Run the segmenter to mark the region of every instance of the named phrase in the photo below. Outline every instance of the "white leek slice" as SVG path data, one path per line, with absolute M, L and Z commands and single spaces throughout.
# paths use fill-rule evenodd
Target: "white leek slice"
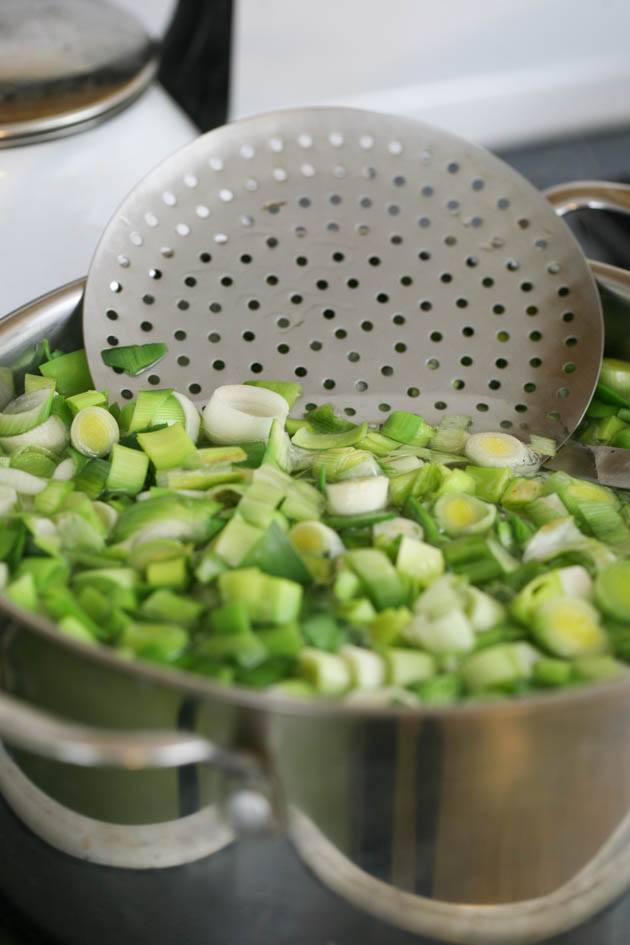
M 386 666 L 381 656 L 373 651 L 360 647 L 347 644 L 340 648 L 339 654 L 346 664 L 350 673 L 351 685 L 354 689 L 372 690 L 380 688 L 385 683 L 386 673 Z
M 454 610 L 432 620 L 427 620 L 421 615 L 414 618 L 403 630 L 403 636 L 408 642 L 421 647 L 435 654 L 453 654 L 469 652 L 475 647 L 475 636 L 473 627 L 468 617 L 460 610 Z
M 201 420 L 199 412 L 190 399 L 184 395 L 174 391 L 172 395 L 178 402 L 182 408 L 184 413 L 184 429 L 195 444 L 199 435 Z
M 386 546 L 390 544 L 400 537 L 409 537 L 418 541 L 422 541 L 424 534 L 422 526 L 410 519 L 402 517 L 397 517 L 375 524 L 372 528 L 373 543 L 378 547 Z
M 62 461 L 56 468 L 52 476 L 52 480 L 57 480 L 66 481 L 70 480 L 74 477 L 76 466 L 74 459 L 70 457 Z
M 52 415 L 46 420 L 26 432 L 12 436 L 0 437 L 0 444 L 6 452 L 10 454 L 26 446 L 37 446 L 49 450 L 54 453 L 61 453 L 69 443 L 69 436 L 66 426 L 58 416 Z
M 7 586 L 9 577 L 9 572 L 8 565 L 4 562 L 0 562 L 0 590 L 2 590 Z
M 50 389 L 39 389 L 22 395 L 11 401 L 0 414 L 0 436 L 11 436 L 26 432 L 44 421 L 49 415 L 54 395 L 54 391 Z
M 274 418 L 284 425 L 289 409 L 287 401 L 280 395 L 267 389 L 245 385 L 226 385 L 215 389 L 203 412 L 203 426 L 211 442 L 227 444 L 267 441 Z
M 441 496 L 437 501 L 434 508 L 435 515 L 439 523 L 450 537 L 483 533 L 490 529 L 496 517 L 496 506 L 492 505 L 465 493 L 454 493 Z
M 385 476 L 375 476 L 366 478 L 357 478 L 327 485 L 327 504 L 329 513 L 337 515 L 352 515 L 369 513 L 384 509 L 387 505 L 388 497 L 389 479 Z
M 288 537 L 291 543 L 301 554 L 332 558 L 336 558 L 345 552 L 345 547 L 339 535 L 331 528 L 316 520 L 308 520 L 297 523 L 289 530 Z
M 421 467 L 423 463 L 416 455 L 405 455 L 398 457 L 394 453 L 392 456 L 383 458 L 382 463 L 384 469 L 393 475 L 400 475 L 404 473 L 412 471 Z
M 541 459 L 524 444 L 513 435 L 499 432 L 482 432 L 470 435 L 465 444 L 464 451 L 466 456 L 475 464 L 484 467 L 507 468 L 520 471 L 529 467 L 538 468 Z
M 17 493 L 15 489 L 8 486 L 0 486 L 0 515 L 7 515 L 14 507 L 17 501 Z
M 18 494 L 27 495 L 36 495 L 46 487 L 47 483 L 46 479 L 33 475 L 22 470 L 12 468 L 0 467 L 0 486 L 6 486 L 15 490 Z
M 506 611 L 502 604 L 486 593 L 471 585 L 465 590 L 466 600 L 466 613 L 475 632 L 483 632 L 496 626 L 506 617 Z
M 524 549 L 523 562 L 534 560 L 545 561 L 567 551 L 580 551 L 590 558 L 597 570 L 600 570 L 617 559 L 615 553 L 602 542 L 582 534 L 571 517 L 555 519 L 542 526 L 529 540 Z
M 103 457 L 108 455 L 113 447 L 119 440 L 119 427 L 114 417 L 104 408 L 97 406 L 83 408 L 78 412 L 72 423 L 70 434 L 72 444 L 77 451 L 89 457 Z

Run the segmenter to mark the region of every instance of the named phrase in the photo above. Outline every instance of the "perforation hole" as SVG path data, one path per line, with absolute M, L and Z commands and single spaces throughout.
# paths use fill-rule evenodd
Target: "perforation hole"
M 315 340 L 311 341 L 310 346 L 311 350 L 316 351 L 320 351 L 322 348 L 322 343 L 318 340 Z
M 220 334 L 216 332 L 213 332 L 208 335 L 208 338 L 209 342 L 215 344 L 220 342 L 221 338 Z
M 199 254 L 199 258 L 202 263 L 206 264 L 210 262 L 211 262 L 212 258 L 211 254 L 208 252 L 204 251 L 200 253 Z
M 406 352 L 407 348 L 406 344 L 405 344 L 401 342 L 397 342 L 394 346 L 394 350 L 398 353 L 402 353 Z
M 488 383 L 488 387 L 493 391 L 497 390 L 501 388 L 501 382 L 497 379 L 491 379 Z
M 184 367 L 189 365 L 190 361 L 189 357 L 185 356 L 186 355 L 182 355 L 177 358 L 177 364 Z
M 247 304 L 248 309 L 252 311 L 256 311 L 261 308 L 260 307 L 260 302 L 256 299 L 250 299 Z
M 392 319 L 393 323 L 398 326 L 404 325 L 406 320 L 405 321 L 405 317 L 401 314 L 395 314 Z
M 177 308 L 182 311 L 184 311 L 188 310 L 190 306 L 189 302 L 185 299 L 180 299 L 177 303 Z
M 249 330 L 242 332 L 242 337 L 244 341 L 249 342 L 251 342 L 255 340 L 255 333 Z
M 111 346 L 116 347 L 119 343 L 118 338 L 115 336 L 111 335 L 107 337 L 107 343 Z
M 432 309 L 432 304 L 430 300 L 424 300 L 419 303 L 419 307 L 421 311 L 426 312 L 431 311 Z
M 473 358 L 467 355 L 464 355 L 460 360 L 460 364 L 465 367 L 469 367 L 473 365 Z
M 425 363 L 427 368 L 430 370 L 436 370 L 440 368 L 440 363 L 436 358 L 427 359 Z
M 109 308 L 106 312 L 106 316 L 109 320 L 114 321 L 118 319 L 118 313 L 114 310 Z
M 466 337 L 470 337 L 474 336 L 475 332 L 474 328 L 471 326 L 466 326 L 462 328 L 462 334 Z
M 332 309 L 328 308 L 323 310 L 322 314 L 325 319 L 330 320 L 334 319 L 336 314 L 334 310 Z
M 335 330 L 334 335 L 338 340 L 342 340 L 346 338 L 347 336 L 347 332 L 344 328 L 339 328 Z
M 301 378 L 306 376 L 307 374 L 307 369 L 303 366 L 300 366 L 296 367 L 295 372 L 294 372 L 296 376 Z
M 250 366 L 250 368 L 251 372 L 257 374 L 262 373 L 263 369 L 263 365 L 261 363 L 257 362 L 253 362 Z
M 290 319 L 285 316 L 279 316 L 276 321 L 277 326 L 282 329 L 290 327 Z
M 147 379 L 149 384 L 153 386 L 157 386 L 160 382 L 160 376 L 155 374 L 150 374 Z
M 499 303 L 498 303 L 494 305 L 492 310 L 494 314 L 499 315 L 501 315 L 505 313 L 505 306 Z
M 365 320 L 361 322 L 361 326 L 360 326 L 363 331 L 368 332 L 372 331 L 374 326 L 372 322 L 368 320 Z
M 408 397 L 412 398 L 416 398 L 420 396 L 420 390 L 416 387 L 409 387 L 406 392 Z
M 124 399 L 128 400 L 132 398 L 133 394 L 131 390 L 127 389 L 122 389 L 121 391 L 121 395 Z
M 149 332 L 153 330 L 153 325 L 151 322 L 147 321 L 143 321 L 140 325 L 141 330 L 145 332 Z
M 335 388 L 336 384 L 334 380 L 335 379 L 328 378 L 326 379 L 325 379 L 323 383 L 323 387 L 327 390 L 331 390 Z
M 394 368 L 389 365 L 383 365 L 381 368 L 381 374 L 384 376 L 388 377 L 393 375 L 394 373 Z
M 502 370 L 507 368 L 508 367 L 508 363 L 507 359 L 503 358 L 499 358 L 495 360 L 495 365 L 497 368 Z
M 423 250 L 418 253 L 418 258 L 422 261 L 428 261 L 431 259 L 431 255 L 429 251 Z
M 277 346 L 277 350 L 280 354 L 284 355 L 289 353 L 290 349 L 288 345 L 283 343 L 282 343 Z
M 187 335 L 186 331 L 179 329 L 174 332 L 174 338 L 178 341 L 182 341 L 186 340 L 187 336 Z
M 365 392 L 368 388 L 368 383 L 363 380 L 357 380 L 354 385 L 356 390 L 359 392 Z
M 222 359 L 217 359 L 212 362 L 212 366 L 214 370 L 219 371 L 223 371 L 225 368 L 225 363 Z
M 352 351 L 348 353 L 347 357 L 350 362 L 355 363 L 359 361 L 360 357 L 359 353 L 355 351 Z
M 451 385 L 454 390 L 461 390 L 465 388 L 465 383 L 462 379 L 456 378 L 451 381 Z
M 277 285 L 279 280 L 277 276 L 273 274 L 269 274 L 266 278 L 266 280 L 265 280 L 268 285 L 273 286 Z
M 443 401 L 436 401 L 434 404 L 434 408 L 439 411 L 443 411 L 447 409 L 447 403 Z

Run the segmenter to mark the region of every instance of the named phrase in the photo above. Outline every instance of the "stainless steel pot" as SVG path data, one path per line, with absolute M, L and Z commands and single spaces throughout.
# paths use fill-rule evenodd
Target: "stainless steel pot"
M 512 945 L 541 941 L 579 925 L 612 902 L 630 887 L 630 754 L 626 737 L 630 720 L 630 684 L 621 682 L 511 702 L 417 711 L 295 702 L 219 685 L 202 678 L 144 664 L 128 664 L 106 649 L 87 647 L 63 637 L 42 617 L 25 622 L 18 609 L 0 600 L 3 626 L 0 734 L 11 747 L 0 756 L 0 790 L 16 817 L 0 809 L 0 848 L 13 851 L 0 869 L 0 889 L 68 942 L 137 945 L 151 939 L 170 945 L 271 945 L 357 945 L 409 945 L 435 939 L 472 945 Z M 80 281 L 41 299 L 0 321 L 1 360 L 27 367 L 34 345 L 45 336 L 70 347 L 79 340 Z M 580 931 L 571 941 L 594 945 L 595 939 Z

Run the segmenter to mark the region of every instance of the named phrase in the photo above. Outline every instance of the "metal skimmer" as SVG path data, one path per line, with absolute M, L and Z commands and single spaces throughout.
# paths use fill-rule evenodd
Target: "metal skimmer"
M 85 296 L 84 335 L 95 384 L 125 399 L 147 385 L 172 386 L 203 402 L 218 384 L 261 378 L 297 379 L 305 386 L 301 407 L 328 401 L 347 415 L 382 421 L 392 409 L 411 409 L 435 421 L 446 412 L 469 413 L 477 429 L 506 429 L 526 437 L 530 430 L 564 440 L 577 426 L 596 384 L 603 346 L 603 326 L 599 297 L 586 261 L 571 233 L 541 193 L 489 152 L 428 125 L 402 118 L 338 107 L 283 111 L 239 121 L 206 134 L 154 169 L 126 199 L 104 233 L 91 267 Z M 165 340 L 169 354 L 153 368 L 136 378 L 113 374 L 100 360 L 103 347 Z

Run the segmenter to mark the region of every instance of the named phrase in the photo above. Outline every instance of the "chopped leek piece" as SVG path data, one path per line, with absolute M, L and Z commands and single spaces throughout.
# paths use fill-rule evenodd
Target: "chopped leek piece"
M 622 560 L 610 564 L 598 573 L 595 582 L 595 598 L 600 609 L 608 616 L 615 620 L 630 622 L 630 561 Z
M 526 642 L 515 642 L 486 648 L 473 654 L 467 658 L 462 667 L 461 673 L 463 681 L 467 689 L 475 694 L 495 690 L 505 690 L 524 680 L 529 679 L 539 658 L 539 652 Z
M 477 433 L 470 436 L 465 445 L 465 452 L 467 457 L 478 466 L 506 468 L 519 472 L 529 469 L 538 469 L 539 461 L 526 445 L 512 435 L 503 433 Z
M 201 424 L 201 417 L 198 410 L 189 398 L 177 392 L 173 392 L 168 401 L 170 405 L 174 400 L 179 404 L 183 418 L 184 429 L 193 442 L 196 443 L 199 436 Z M 180 420 L 179 415 L 175 419 Z
M 55 390 L 56 384 L 55 379 L 27 373 L 24 376 L 24 392 L 29 393 L 36 390 L 47 389 Z M 14 390 L 12 384 L 10 395 L 7 397 L 8 391 L 5 389 L 2 377 L 0 377 L 0 409 L 14 397 Z
M 492 525 L 496 516 L 496 507 L 467 494 L 461 493 L 443 495 L 437 500 L 434 510 L 437 521 L 447 534 L 451 537 L 456 537 L 463 535 L 477 534 L 487 532 Z
M 41 364 L 39 368 L 40 373 L 47 378 L 55 380 L 57 393 L 65 397 L 74 395 L 93 388 L 92 379 L 89 370 L 85 349 L 80 349 L 60 356 Z
M 34 475 L 50 479 L 57 465 L 56 457 L 46 449 L 33 446 L 28 446 L 15 451 L 12 455 L 10 461 L 10 468 L 21 469 Z
M 109 492 L 122 493 L 132 496 L 136 495 L 143 489 L 148 470 L 149 462 L 148 456 L 143 452 L 126 447 L 119 444 L 114 444 L 111 454 L 111 462 L 106 483 L 106 487 Z
M 508 484 L 500 499 L 501 503 L 505 508 L 513 510 L 521 510 L 528 506 L 541 496 L 543 487 L 541 479 L 532 478 L 514 478 Z
M 306 619 L 301 623 L 305 642 L 311 647 L 330 652 L 337 652 L 346 640 L 346 634 L 335 619 L 331 615 L 317 614 Z
M 369 548 L 360 548 L 346 553 L 344 559 L 361 580 L 367 594 L 378 611 L 388 607 L 395 607 L 405 603 L 407 596 L 406 587 L 400 576 L 385 553 L 377 549 Z
M 115 419 L 105 408 L 97 406 L 83 407 L 76 415 L 71 426 L 70 436 L 73 447 L 85 456 L 92 457 L 104 457 L 108 455 L 119 438 L 119 428 Z
M 236 514 L 230 520 L 220 533 L 214 548 L 216 554 L 232 567 L 237 567 L 245 560 L 252 549 L 260 542 L 264 534 L 263 530 L 247 523 L 240 515 Z
M 443 574 L 445 565 L 443 553 L 440 549 L 431 545 L 405 535 L 400 543 L 396 560 L 396 569 L 400 575 L 408 578 L 420 587 L 426 587 Z
M 147 583 L 153 587 L 183 588 L 187 586 L 188 582 L 188 576 L 185 559 L 181 557 L 158 561 L 154 561 L 147 566 L 146 573 Z
M 388 498 L 389 480 L 384 476 L 375 476 L 367 478 L 359 478 L 331 484 L 327 486 L 327 500 L 328 510 L 331 515 L 357 515 L 379 511 L 385 508 Z
M 384 657 L 387 669 L 387 682 L 391 685 L 408 686 L 415 683 L 421 682 L 434 676 L 436 672 L 436 661 L 430 654 L 411 649 L 391 648 L 384 651 Z
M 434 433 L 433 429 L 421 416 L 405 411 L 393 411 L 388 417 L 382 428 L 383 435 L 400 443 L 423 447 L 427 445 Z
M 276 522 L 272 522 L 264 534 L 237 564 L 242 564 L 246 567 L 253 566 L 268 574 L 287 578 L 305 585 L 311 583 L 311 575 L 302 558 L 296 551 L 292 543 Z M 217 553 L 221 553 L 217 542 Z M 228 524 L 223 534 L 230 528 Z
M 349 672 L 351 687 L 355 689 L 368 690 L 379 689 L 384 685 L 386 678 L 386 664 L 380 655 L 371 650 L 349 644 L 346 644 L 339 649 L 339 655 L 346 664 Z
M 188 646 L 189 639 L 187 631 L 177 625 L 161 623 L 145 623 L 129 621 L 126 626 L 119 641 L 119 646 L 125 651 L 129 651 L 140 658 L 161 663 L 172 663 L 184 650 Z
M 98 406 L 103 407 L 107 406 L 107 396 L 104 392 L 95 390 L 87 390 L 66 398 L 66 403 L 74 416 L 84 408 L 92 406 Z
M 619 678 L 628 674 L 628 668 L 613 657 L 608 655 L 601 655 L 597 656 L 588 656 L 576 658 L 573 663 L 573 678 L 581 682 L 596 682 Z
M 292 441 L 293 445 L 310 450 L 320 450 L 345 448 L 357 445 L 365 436 L 369 426 L 365 423 L 346 432 L 334 433 L 318 433 L 303 427 L 294 435 Z
M 532 618 L 541 604 L 545 601 L 559 597 L 582 598 L 590 601 L 593 591 L 593 582 L 587 570 L 583 566 L 576 565 L 563 568 L 553 569 L 537 576 L 525 585 L 511 602 L 510 609 L 513 616 L 526 626 L 530 623 Z
M 18 434 L 26 433 L 44 422 L 49 417 L 55 392 L 50 389 L 42 389 L 23 394 L 5 406 L 3 411 L 0 415 L 0 437 L 12 437 Z
M 375 648 L 392 647 L 404 642 L 403 633 L 404 629 L 410 622 L 412 618 L 412 613 L 406 606 L 396 608 L 386 608 L 376 615 L 370 623 L 368 630 L 369 639 Z
M 215 389 L 203 413 L 203 423 L 205 431 L 210 440 L 216 443 L 233 444 L 248 443 L 267 440 L 274 418 L 284 425 L 288 412 L 288 404 L 280 394 L 263 388 L 244 385 L 228 385 Z
M 163 359 L 167 352 L 167 346 L 161 342 L 138 345 L 120 346 L 101 350 L 102 361 L 109 367 L 120 369 L 129 376 L 137 376 Z
M 312 428 L 321 433 L 335 433 L 347 431 L 352 429 L 357 425 L 336 415 L 331 404 L 325 404 L 310 411 L 306 414 L 307 420 Z
M 312 686 L 318 694 L 326 696 L 340 695 L 350 688 L 352 679 L 350 669 L 347 663 L 341 656 L 308 647 L 304 647 L 300 653 L 298 659 L 298 671 L 301 677 Z
M 218 575 L 219 589 L 224 602 L 239 601 L 245 604 L 254 623 L 269 624 L 287 623 L 297 618 L 302 600 L 302 587 L 293 581 L 264 574 L 255 567 L 228 571 Z
M 567 685 L 570 682 L 572 674 L 572 664 L 568 661 L 551 657 L 542 657 L 535 664 L 533 668 L 533 678 L 536 683 L 543 687 L 559 687 Z
M 44 449 L 57 454 L 62 453 L 69 441 L 69 435 L 66 426 L 59 417 L 51 415 L 46 420 L 29 430 L 23 433 L 5 437 L 0 437 L 0 447 L 10 454 L 27 447 L 34 447 Z
M 180 423 L 175 423 L 164 428 L 151 432 L 138 434 L 138 442 L 157 470 L 167 470 L 182 466 L 196 453 L 195 445 Z
M 344 552 L 345 548 L 342 540 L 333 529 L 316 520 L 307 520 L 296 523 L 290 530 L 288 537 L 291 543 L 304 558 L 311 556 L 331 558 L 336 558 Z
M 604 653 L 608 646 L 607 634 L 600 624 L 598 611 L 587 601 L 579 598 L 565 598 L 557 597 L 541 603 L 533 615 L 532 630 L 535 637 L 545 649 L 554 655 L 566 658 Z
M 630 363 L 619 359 L 609 358 L 607 357 L 603 359 L 599 379 L 600 383 L 621 396 L 626 399 L 630 397 Z
M 473 627 L 469 619 L 462 610 L 453 610 L 445 614 L 429 619 L 421 614 L 413 618 L 403 632 L 403 636 L 407 642 L 423 648 L 436 655 L 461 654 L 471 651 L 475 643 Z
M 473 480 L 475 485 L 474 494 L 483 501 L 495 503 L 500 502 L 512 478 L 510 470 L 505 467 L 487 467 L 467 466 L 465 471 Z M 527 479 L 523 482 L 534 482 Z
M 424 538 L 424 531 L 418 523 L 408 518 L 402 517 L 395 517 L 372 525 L 372 535 L 374 546 L 385 551 L 396 551 L 402 539 L 406 536 L 419 542 Z

